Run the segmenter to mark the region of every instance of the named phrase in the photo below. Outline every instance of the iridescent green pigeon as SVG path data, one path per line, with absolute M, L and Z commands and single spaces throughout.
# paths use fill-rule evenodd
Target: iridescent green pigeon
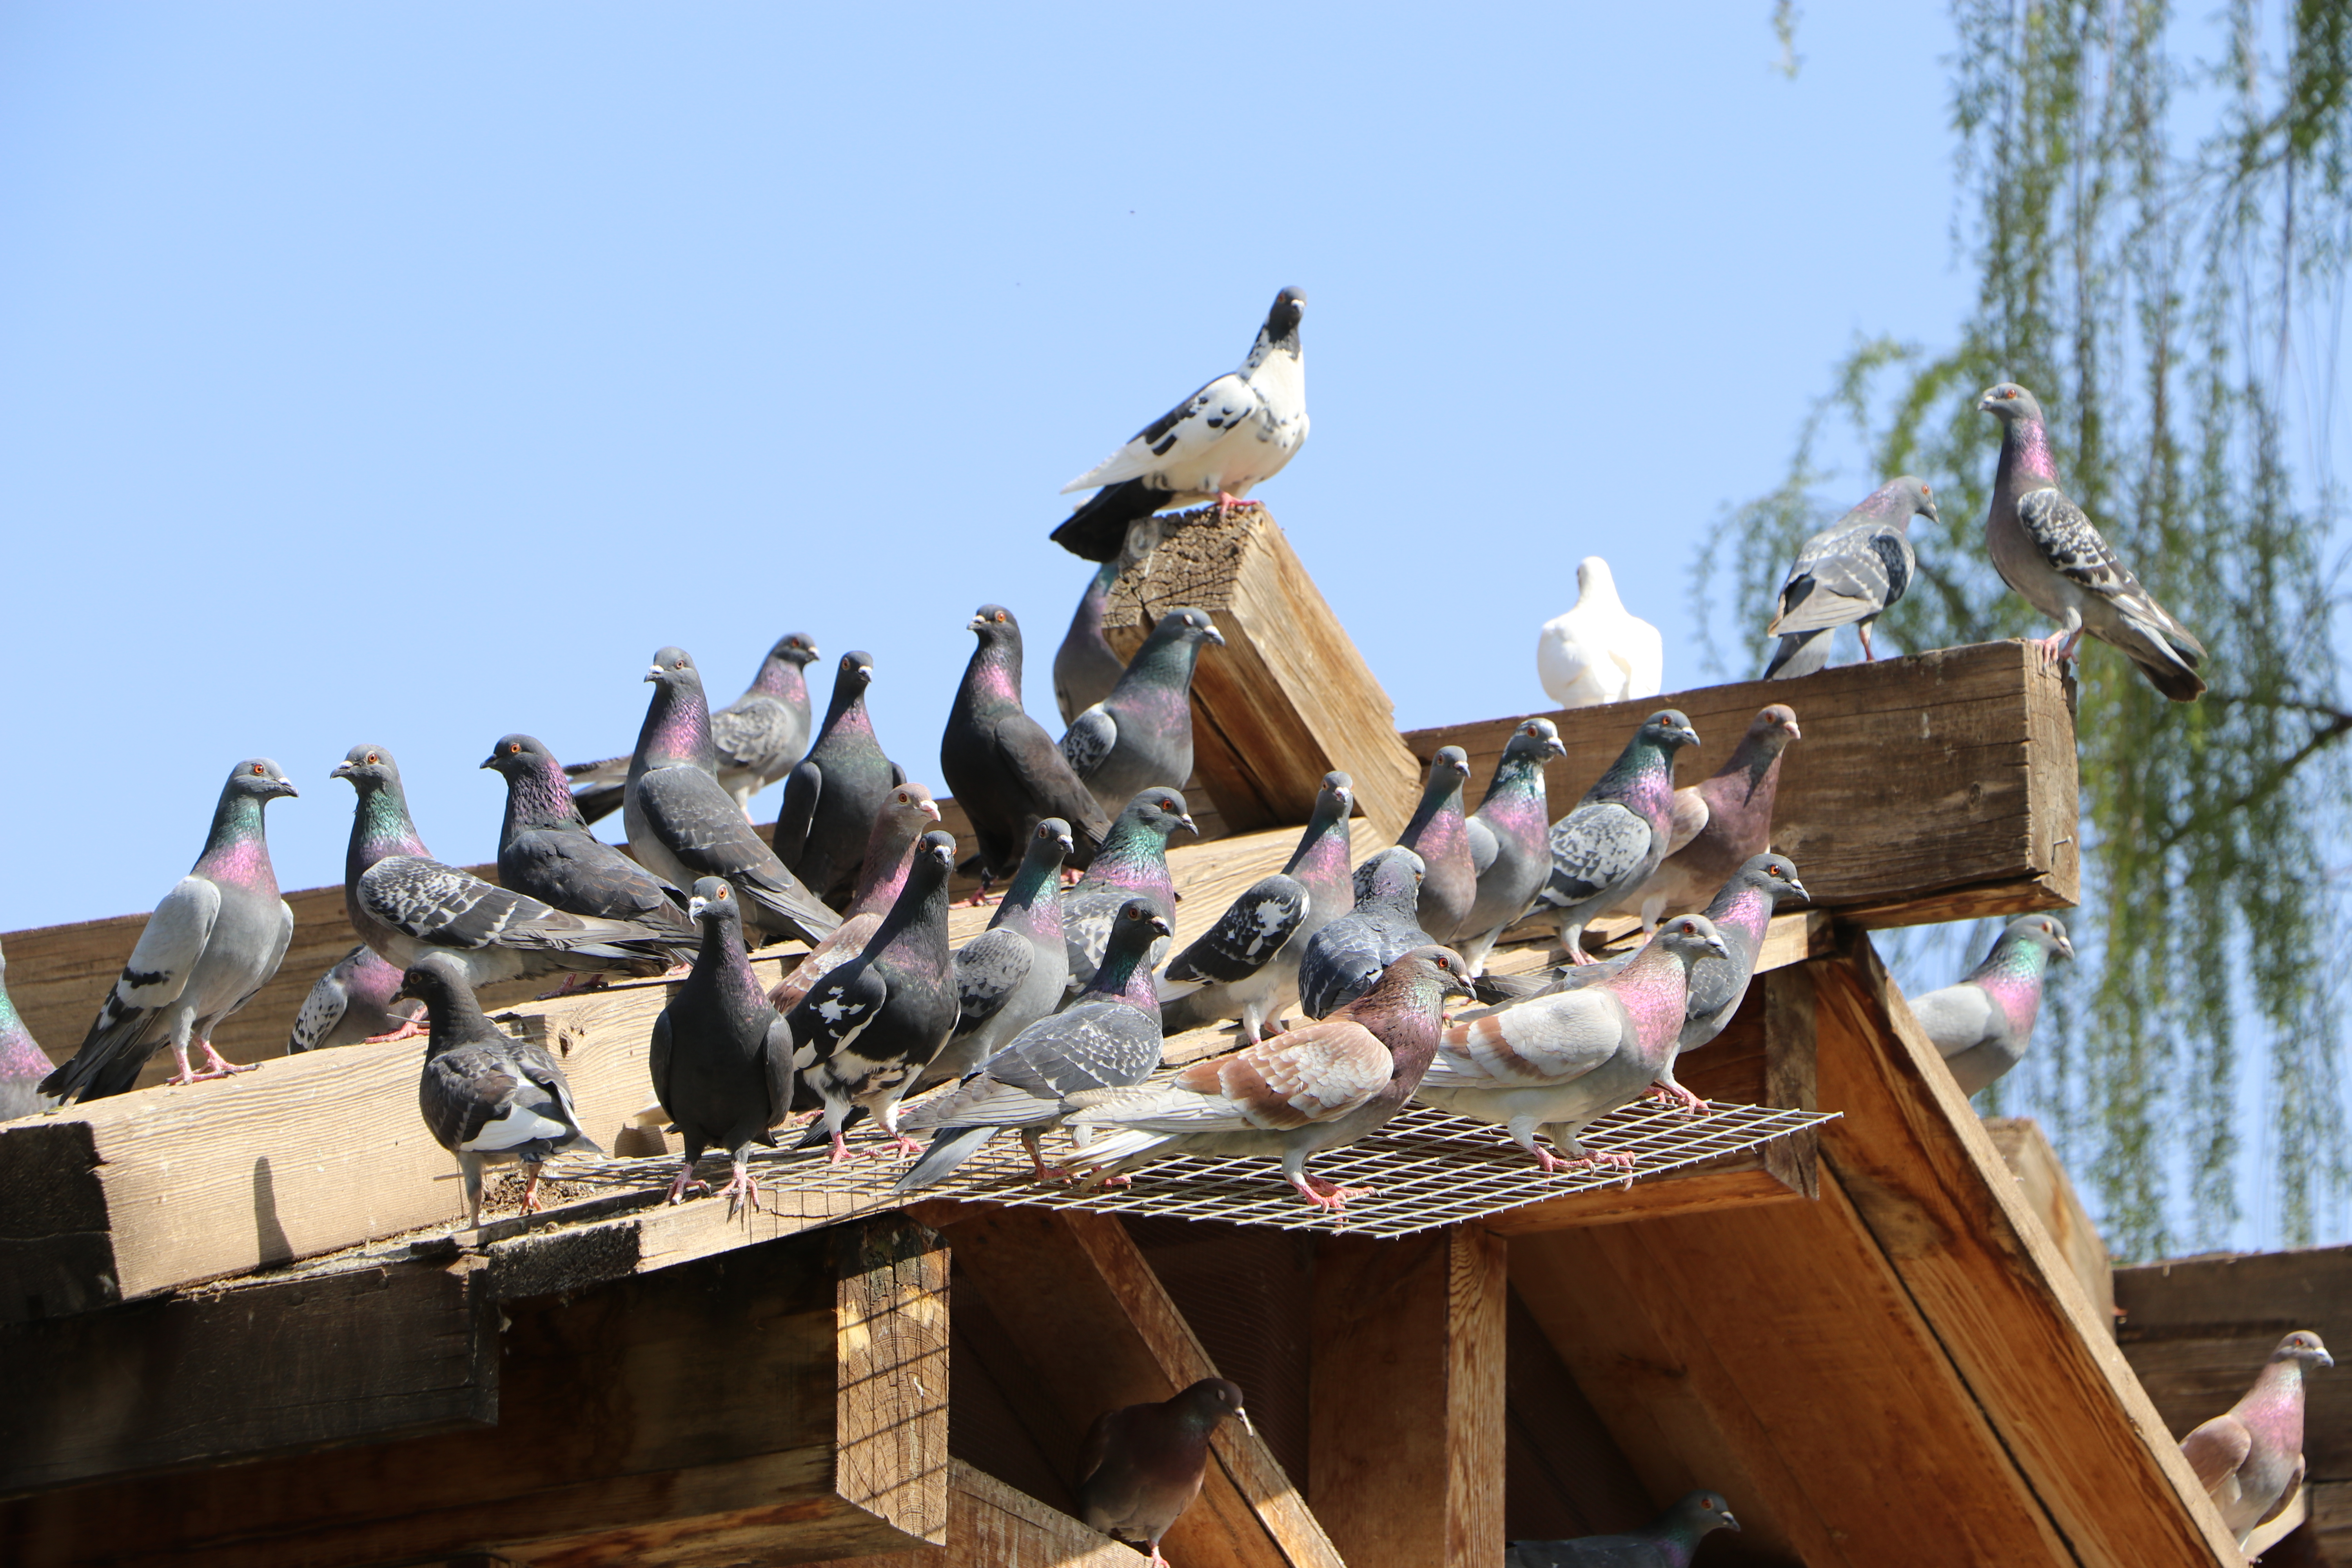
M 2304 1479 L 2305 1378 L 2309 1371 L 2332 1367 L 2332 1359 L 2316 1333 L 2298 1330 L 2281 1340 L 2251 1389 L 2229 1412 L 2202 1423 L 2180 1440 L 2180 1450 L 2241 1544 L 2290 1505 Z
M 1553 826 L 1549 837 L 1552 868 L 1536 907 L 1557 917 L 1562 942 L 1571 962 L 1588 962 L 1580 940 L 1586 923 L 1648 879 L 1669 853 L 1672 842 L 1673 769 L 1675 752 L 1699 744 L 1699 737 L 1680 710 L 1664 710 L 1650 716 L 1603 776 L 1592 785 L 1574 810 Z
M 55 1066 L 30 1035 L 7 994 L 5 983 L 5 958 L 0 956 L 0 1121 L 29 1115 L 52 1108 L 56 1101 L 39 1092 L 38 1084 Z
M 1418 924 L 1441 940 L 1448 940 L 1467 916 L 1475 899 L 1477 874 L 1464 805 L 1464 789 L 1470 773 L 1466 752 L 1459 746 L 1442 747 L 1432 758 L 1417 808 L 1396 842 L 1422 858 L 1424 873 L 1417 900 Z M 1356 872 L 1355 889 L 1359 901 L 1371 894 L 1370 864 Z
M 1465 832 L 1475 879 L 1472 904 L 1454 928 L 1453 940 L 1475 975 L 1483 973 L 1488 953 L 1503 931 L 1528 914 L 1549 876 L 1546 765 L 1566 752 L 1554 722 L 1537 717 L 1519 725 L 1506 747 L 1482 803 L 1466 821 Z
M 2016 919 L 2001 932 L 1985 960 L 1958 984 L 1911 999 L 1911 1009 L 1966 1094 L 1972 1094 L 2001 1078 L 2019 1062 L 2030 1044 L 2049 963 L 2054 958 L 2072 959 L 2074 953 L 2063 924 L 2053 916 L 2038 913 Z

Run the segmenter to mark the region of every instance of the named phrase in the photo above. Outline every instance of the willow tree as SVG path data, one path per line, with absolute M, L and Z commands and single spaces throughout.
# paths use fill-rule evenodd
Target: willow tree
M 2183 37 L 2193 24 L 2156 5 L 1959 0 L 1952 99 L 1959 148 L 1955 245 L 1980 280 L 1973 310 L 1940 353 L 1889 339 L 1859 345 L 1805 420 L 1786 482 L 1738 511 L 1737 547 L 1697 588 L 1748 621 L 1769 602 L 1797 542 L 1886 476 L 1916 471 L 1936 487 L 1944 522 L 1914 524 L 1921 572 L 1908 597 L 1881 622 L 1881 647 L 1935 647 L 2050 630 L 1990 570 L 1981 534 L 1999 434 L 1975 403 L 1986 385 L 2014 379 L 2036 393 L 2052 419 L 2063 484 L 2155 592 L 2206 642 L 2210 692 L 2195 706 L 2166 702 L 2114 651 L 2086 639 L 2079 668 L 2084 908 L 2073 921 L 2081 957 L 2025 1066 L 1988 1094 L 2042 1118 L 2098 1208 L 2112 1247 L 2131 1258 L 2213 1243 L 2242 1217 L 2241 1154 L 2260 1155 L 2267 1229 L 2292 1245 L 2312 1238 L 2322 1205 L 2346 1189 L 2335 969 L 2351 950 L 2335 928 L 2328 883 L 2352 827 L 2341 742 L 2351 731 L 2331 631 L 2334 507 L 2324 444 L 2352 214 L 2352 0 L 2296 0 L 2285 12 L 2241 0 L 2225 20 L 2219 59 L 2200 61 Z M 1867 471 L 1827 494 L 1823 448 L 1850 431 Z

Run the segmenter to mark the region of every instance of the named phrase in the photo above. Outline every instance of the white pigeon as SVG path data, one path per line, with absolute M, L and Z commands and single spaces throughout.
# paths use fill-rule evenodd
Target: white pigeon
M 1620 599 L 1608 563 L 1600 556 L 1588 556 L 1577 567 L 1580 598 L 1573 608 L 1546 623 L 1538 640 L 1538 674 L 1547 693 L 1560 708 L 1574 708 L 1649 698 L 1661 692 L 1663 682 L 1663 644 L 1656 627 L 1629 613 Z

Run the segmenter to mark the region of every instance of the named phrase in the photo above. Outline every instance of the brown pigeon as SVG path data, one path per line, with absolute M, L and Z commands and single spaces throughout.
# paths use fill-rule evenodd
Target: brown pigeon
M 1671 810 L 1672 834 L 1667 858 L 1646 881 L 1612 908 L 1610 913 L 1640 915 L 1648 932 L 1662 916 L 1703 909 L 1709 898 L 1755 856 L 1769 851 L 1782 752 L 1790 742 L 1802 739 L 1796 714 L 1785 703 L 1763 707 L 1754 717 L 1732 755 L 1718 772 L 1696 784 L 1675 790 Z
M 1248 1424 L 1242 1390 L 1231 1381 L 1213 1377 L 1202 1380 L 1163 1402 L 1139 1404 L 1103 1413 L 1092 1423 L 1081 1458 L 1077 1493 L 1081 1516 L 1089 1526 L 1108 1535 L 1147 1542 L 1153 1568 L 1167 1568 L 1160 1551 L 1160 1539 L 1198 1495 L 1206 1472 L 1212 1433 L 1229 1415 Z

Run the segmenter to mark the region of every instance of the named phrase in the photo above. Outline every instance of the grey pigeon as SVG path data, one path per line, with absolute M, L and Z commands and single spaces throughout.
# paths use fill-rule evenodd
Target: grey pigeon
M 1124 543 L 1115 557 L 1101 563 L 1082 596 L 1054 661 L 1053 673 L 1056 706 L 1066 727 L 1080 713 L 1108 697 L 1126 668 L 1126 660 L 1109 647 L 1103 628 L 1110 592 L 1121 574 L 1153 551 L 1165 531 L 1166 524 L 1157 517 L 1144 517 L 1129 524 Z
M 623 816 L 631 854 L 646 868 L 672 887 L 688 888 L 704 875 L 726 877 L 750 913 L 746 927 L 817 942 L 837 927 L 840 920 L 780 862 L 717 781 L 708 710 L 698 673 L 684 650 L 672 647 L 659 650 L 646 679 L 656 687 L 632 761 Z
M 1418 901 L 1419 924 L 1426 931 L 1452 934 L 1467 915 L 1476 897 L 1476 873 L 1462 795 L 1470 772 L 1465 751 L 1457 746 L 1445 746 L 1433 755 L 1415 812 L 1398 840 L 1399 846 L 1415 851 L 1425 868 Z M 1360 901 L 1371 891 L 1369 862 L 1356 873 L 1356 892 Z
M 1053 541 L 1086 559 L 1103 562 L 1118 553 L 1131 521 L 1169 507 L 1214 500 L 1222 511 L 1284 467 L 1306 439 L 1308 430 L 1299 328 L 1305 304 L 1304 292 L 1289 287 L 1280 291 L 1240 368 L 1212 382 L 1144 428 L 1105 461 L 1063 487 L 1063 493 L 1097 489 L 1052 532 Z
M 366 1042 L 406 1037 L 422 1033 L 420 1003 L 394 1003 L 390 999 L 401 987 L 403 973 L 362 943 L 351 950 L 316 981 L 298 1013 L 286 1049 L 289 1055 Z
M 1688 1493 L 1652 1524 L 1629 1533 L 1548 1542 L 1524 1541 L 1508 1543 L 1503 1568 L 1690 1568 L 1702 1538 L 1718 1529 L 1741 1530 L 1726 1500 L 1715 1492 L 1700 1490 Z
M 1140 793 L 1122 809 L 1086 875 L 1062 896 L 1061 904 L 1073 989 L 1089 980 L 1100 960 L 1118 910 L 1130 897 L 1143 896 L 1173 925 L 1175 897 L 1166 860 L 1167 841 L 1174 830 L 1198 833 L 1181 795 L 1172 788 L 1151 788 Z M 1155 964 L 1165 951 L 1160 947 L 1151 956 Z
M 978 639 L 950 710 L 940 747 L 941 776 L 972 827 L 982 883 L 1012 874 L 1028 849 L 1039 822 L 1053 816 L 1068 824 L 1074 847 L 1073 863 L 1084 868 L 1109 830 L 1110 818 L 1074 773 L 1062 752 L 1023 706 L 1023 643 L 1018 621 L 1004 606 L 983 604 L 966 625 Z
M 54 1065 L 27 1030 L 6 992 L 5 982 L 5 958 L 0 958 L 0 1122 L 52 1109 L 57 1102 L 39 1091 L 39 1082 L 53 1070 Z
M 1182 788 L 1190 780 L 1194 758 L 1190 689 L 1202 646 L 1224 643 L 1206 611 L 1175 607 L 1160 616 L 1108 698 L 1080 713 L 1062 738 L 1059 748 L 1074 772 L 1107 814 L 1114 814 L 1137 794 L 1150 787 Z
M 345 909 L 355 932 L 387 963 L 409 969 L 425 951 L 441 950 L 454 956 L 469 987 L 558 972 L 659 974 L 691 947 L 678 933 L 639 922 L 575 915 L 433 859 L 420 839 L 408 810 L 395 760 L 386 748 L 356 745 L 331 774 L 352 782 L 357 797 L 346 858 Z
M 2305 1378 L 2309 1371 L 2332 1367 L 2332 1358 L 2315 1333 L 2298 1330 L 2281 1340 L 2251 1389 L 2229 1412 L 2202 1423 L 2180 1440 L 2180 1450 L 2241 1545 L 2290 1504 L 2304 1481 Z
M 821 1135 L 830 1135 L 835 1163 L 850 1158 L 842 1132 L 853 1110 L 864 1110 L 909 1154 L 920 1151 L 897 1126 L 897 1106 L 921 1069 L 942 1049 L 956 1022 L 959 1005 L 947 930 L 947 884 L 953 859 L 953 838 L 935 831 L 921 840 L 905 888 L 873 939 L 857 957 L 822 979 L 788 1015 L 802 1095 L 822 1104 Z
M 457 955 L 431 950 L 408 968 L 394 999 L 423 1002 L 430 1019 L 430 1032 L 419 1083 L 419 1109 L 435 1140 L 458 1158 L 471 1226 L 481 1224 L 483 1168 L 488 1163 L 521 1161 L 528 1172 L 522 1212 L 536 1210 L 541 1165 L 556 1152 L 604 1152 L 583 1131 L 566 1076 L 551 1056 L 539 1045 L 507 1035 L 485 1017 Z
M 1210 1440 L 1216 1427 L 1229 1416 L 1249 1425 L 1241 1388 L 1228 1380 L 1212 1377 L 1199 1381 L 1163 1402 L 1140 1404 L 1102 1413 L 1091 1425 L 1081 1454 L 1077 1493 L 1079 1518 L 1099 1532 L 1147 1543 L 1149 1568 L 1166 1568 L 1159 1542 L 1201 1490 L 1210 1458 Z
M 1527 915 L 1549 876 L 1549 816 L 1545 772 L 1548 762 L 1566 754 L 1554 722 L 1537 717 L 1521 723 L 1507 744 L 1482 803 L 1466 822 L 1465 830 L 1475 879 L 1472 903 L 1454 923 L 1450 938 L 1476 974 L 1482 973 L 1491 949 L 1503 931 Z
M 1679 710 L 1655 712 L 1644 722 L 1619 757 L 1570 814 L 1552 826 L 1549 839 L 1552 868 L 1536 905 L 1558 919 L 1561 942 L 1572 962 L 1585 962 L 1580 938 L 1586 923 L 1621 898 L 1645 883 L 1670 850 L 1674 758 L 1677 750 L 1699 744 L 1699 738 Z
M 1854 624 L 1866 661 L 1874 659 L 1869 630 L 1877 616 L 1902 598 L 1916 572 L 1916 557 L 1906 531 L 1914 514 L 1939 521 L 1928 485 L 1909 474 L 1888 481 L 1825 529 L 1805 541 L 1780 590 L 1769 634 L 1780 640 L 1762 678 L 1790 679 L 1814 673 L 1826 666 L 1837 626 Z
M 502 736 L 481 767 L 498 772 L 507 782 L 508 795 L 497 859 L 500 885 L 574 915 L 638 922 L 692 942 L 698 939 L 692 923 L 662 883 L 637 862 L 594 837 L 572 803 L 562 766 L 537 739 L 522 733 Z
M 1769 849 L 1783 751 L 1802 734 L 1792 709 L 1773 703 L 1758 711 L 1726 764 L 1709 778 L 1675 791 L 1671 810 L 1673 830 L 1667 857 L 1647 880 L 1612 903 L 1609 912 L 1639 914 L 1645 931 L 1654 930 L 1660 915 L 1697 908 L 1753 857 Z
M 2037 914 L 2017 918 L 2002 931 L 1985 959 L 1958 984 L 1911 999 L 1911 1009 L 1965 1093 L 1971 1095 L 2000 1079 L 2017 1064 L 2030 1045 L 2049 963 L 2054 958 L 2073 959 L 2074 950 L 2063 924 L 2052 915 Z
M 1395 846 L 1376 854 L 1358 872 L 1354 907 L 1314 933 L 1302 951 L 1297 981 L 1301 1008 L 1310 1017 L 1322 1018 L 1370 991 L 1400 955 L 1412 949 L 1435 945 L 1417 920 L 1418 897 L 1423 871 L 1420 857 L 1411 850 Z
M 1307 1173 L 1304 1164 L 1315 1152 L 1349 1144 L 1381 1128 L 1410 1100 L 1436 1048 L 1444 999 L 1469 994 L 1461 958 L 1444 947 L 1425 946 L 1399 956 L 1372 989 L 1328 1017 L 1233 1053 L 1193 1063 L 1168 1080 L 1125 1089 L 1083 1091 L 1066 1101 L 1076 1148 L 1064 1163 L 1099 1181 L 1156 1161 L 1181 1155 L 1279 1157 L 1287 1181 L 1305 1200 L 1339 1218 L 1349 1201 L 1370 1194 L 1370 1189 L 1343 1187 Z
M 748 814 L 751 797 L 786 773 L 806 751 L 811 732 L 811 706 L 803 670 L 820 653 L 807 634 L 795 632 L 773 644 L 750 688 L 734 702 L 710 714 L 716 777 Z M 590 824 L 623 805 L 631 757 L 625 755 L 595 763 L 571 764 L 564 769 L 577 808 Z
M 908 1091 L 910 1096 L 971 1073 L 1028 1026 L 1062 1005 L 1068 993 L 1069 963 L 1061 903 L 1060 871 L 1072 845 L 1066 823 L 1048 817 L 1034 829 L 1027 853 L 985 930 L 953 954 L 960 1016 L 946 1046 L 922 1070 Z
M 1140 898 L 1129 900 L 1119 911 L 1103 962 L 1086 990 L 1066 1009 L 1036 1020 L 961 1083 L 900 1110 L 901 1125 L 911 1130 L 936 1129 L 929 1148 L 893 1188 L 901 1194 L 936 1185 L 1003 1128 L 1019 1128 L 1039 1180 L 1051 1175 L 1039 1152 L 1039 1138 L 1062 1121 L 1065 1097 L 1084 1090 L 1126 1087 L 1139 1082 L 1160 1064 L 1162 1028 L 1147 957 L 1152 944 L 1171 935 L 1170 922 Z
M 788 773 L 772 842 L 778 858 L 826 903 L 839 909 L 852 894 L 874 820 L 889 791 L 908 779 L 905 772 L 882 753 L 865 702 L 873 670 L 871 655 L 855 650 L 841 659 L 825 721 L 814 745 Z
M 2013 383 L 2001 383 L 1985 392 L 1978 407 L 2000 419 L 2003 435 L 1985 532 L 1990 555 L 2003 582 L 2036 608 L 2062 624 L 2039 644 L 2045 663 L 2071 658 L 2084 631 L 2127 655 L 2156 689 L 2174 701 L 2194 701 L 2207 688 L 2196 669 L 2206 655 L 2201 644 L 2149 594 L 2126 568 L 2081 508 L 2059 489 L 2050 439 L 2042 411 L 2032 395 Z
M 1158 988 L 1162 1019 L 1170 1035 L 1227 1018 L 1238 1019 L 1244 1044 L 1265 1037 L 1269 1014 L 1297 995 L 1299 968 L 1307 942 L 1318 931 L 1354 908 L 1355 895 L 1349 872 L 1352 785 L 1347 773 L 1326 773 L 1309 822 L 1283 871 L 1261 879 L 1234 900 L 1216 923 L 1167 963 Z
M 747 1163 L 752 1145 L 776 1146 L 771 1127 L 789 1114 L 793 1097 L 793 1043 L 790 1032 L 754 979 L 743 939 L 740 900 L 723 878 L 698 879 L 691 892 L 688 911 L 701 928 L 701 944 L 691 971 L 653 1024 L 648 1058 L 658 1103 L 685 1140 L 683 1160 L 667 1193 L 672 1205 L 702 1184 L 694 1179 L 694 1166 L 709 1146 L 726 1150 L 732 1163 L 732 1180 L 717 1194 L 758 1209 L 760 1191 Z
M 781 1011 L 788 1011 L 818 980 L 863 951 L 902 891 L 922 836 L 938 826 L 941 815 L 927 786 L 910 782 L 895 787 L 876 818 L 856 893 L 839 927 L 817 944 L 769 993 L 771 1003 Z
M 238 1010 L 273 977 L 291 940 L 293 913 L 280 897 L 266 841 L 264 809 L 268 801 L 298 794 L 280 768 L 267 757 L 238 762 L 222 790 L 204 849 L 192 869 L 157 905 L 77 1053 L 41 1080 L 40 1092 L 62 1101 L 92 1100 L 129 1092 L 153 1051 L 168 1042 L 178 1068 L 167 1083 L 185 1084 L 251 1069 L 229 1065 L 212 1047 L 210 1037 L 221 1021 Z M 192 1041 L 205 1060 L 202 1070 L 192 1069 L 188 1052 Z

